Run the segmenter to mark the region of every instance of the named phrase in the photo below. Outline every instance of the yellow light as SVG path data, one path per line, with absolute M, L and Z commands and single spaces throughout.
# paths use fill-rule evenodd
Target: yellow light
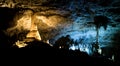
M 37 16 L 37 19 L 42 20 L 41 22 L 45 23 L 46 25 L 50 27 L 54 27 L 55 26 L 53 21 L 53 23 L 51 23 L 51 20 L 46 18 L 45 16 Z
M 28 10 L 28 12 L 25 12 L 22 18 L 17 21 L 17 28 L 21 28 L 22 27 L 27 30 L 30 30 L 31 26 L 31 14 Z
M 28 45 L 22 41 L 19 41 L 19 40 L 14 44 L 19 48 L 26 47 Z
M 30 31 L 27 35 L 26 37 L 28 38 L 32 38 L 36 39 L 40 41 L 41 39 L 39 32 L 36 30 L 32 31 Z

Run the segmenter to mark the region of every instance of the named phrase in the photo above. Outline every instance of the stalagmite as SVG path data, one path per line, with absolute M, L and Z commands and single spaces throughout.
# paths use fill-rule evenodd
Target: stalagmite
M 31 26 L 30 31 L 27 35 L 26 38 L 29 39 L 36 39 L 40 41 L 41 39 L 41 37 L 38 30 L 37 25 L 36 23 L 35 25 L 35 20 L 34 16 L 32 17 L 31 18 Z

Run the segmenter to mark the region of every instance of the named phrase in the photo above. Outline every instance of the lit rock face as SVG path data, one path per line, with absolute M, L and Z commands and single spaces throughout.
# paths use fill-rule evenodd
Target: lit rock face
M 25 25 L 29 27 L 30 26 L 30 31 L 27 35 L 26 38 L 32 38 L 36 39 L 40 41 L 41 39 L 41 37 L 38 31 L 37 24 L 35 24 L 35 19 L 34 15 L 32 15 L 30 16 L 31 22 L 30 24 L 32 25 L 27 25 Z M 29 16 L 29 13 L 28 14 Z
M 65 18 L 58 14 L 54 12 L 54 14 L 51 10 L 50 13 L 47 14 L 47 12 L 38 12 L 34 14 L 36 15 L 35 18 L 36 18 L 35 21 L 38 27 L 38 29 L 40 33 L 42 38 L 46 40 L 48 40 L 55 37 L 57 33 L 58 34 L 62 32 L 62 30 L 63 30 L 67 28 L 69 28 L 69 26 L 70 26 L 72 22 L 69 20 L 67 19 L 69 18 Z M 52 15 L 49 15 L 50 14 Z M 50 16 L 47 16 L 48 15 Z
M 26 38 L 32 38 L 36 39 L 40 41 L 41 39 L 41 37 L 38 31 L 37 26 L 34 22 L 35 21 L 32 21 L 30 31 L 27 35 Z

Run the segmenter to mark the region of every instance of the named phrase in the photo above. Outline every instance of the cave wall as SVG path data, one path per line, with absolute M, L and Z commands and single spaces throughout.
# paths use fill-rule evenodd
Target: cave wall
M 1 8 L 1 14 L 5 16 L 6 17 L 1 16 L 1 24 L 0 24 L 2 27 L 0 28 L 2 33 L 3 32 L 6 35 L 11 37 L 19 35 L 17 38 L 21 37 L 21 34 L 25 33 L 25 36 L 29 30 L 30 26 L 30 22 L 31 20 L 30 16 L 35 16 L 34 18 L 37 25 L 38 25 L 38 29 L 40 34 L 44 40 L 49 40 L 51 44 L 54 44 L 55 41 L 62 36 L 68 35 L 69 34 L 74 41 L 80 39 L 84 39 L 83 44 L 87 44 L 89 46 L 91 43 L 96 42 L 96 24 L 94 24 L 94 17 L 97 16 L 104 16 L 108 18 L 108 21 L 107 26 L 105 31 L 104 26 L 105 25 L 100 25 L 98 38 L 100 47 L 114 47 L 118 48 L 119 46 L 119 41 L 120 35 L 119 37 L 120 19 L 119 13 L 120 9 L 119 0 L 78 0 L 55 0 L 25 0 L 25 2 L 20 0 L 12 0 L 8 1 L 6 0 L 4 1 L 0 1 L 1 6 L 0 10 Z M 4 10 L 8 12 L 6 14 L 2 12 L 5 12 L 3 11 L 2 11 L 4 7 L 8 7 L 9 9 L 18 9 L 17 13 L 15 12 L 10 12 L 6 10 Z M 98 18 L 98 21 L 104 22 L 105 21 L 100 18 Z M 8 6 L 10 4 L 11 1 L 13 5 L 14 4 L 12 7 Z M 14 16 L 10 18 L 7 17 L 10 16 Z M 5 19 L 8 18 L 8 21 Z M 13 10 L 9 10 L 11 11 Z M 24 36 L 23 34 L 22 36 Z M 12 14 L 9 14 L 10 13 Z M 1 40 L 2 42 L 2 39 Z M 9 39 L 8 40 L 9 42 Z

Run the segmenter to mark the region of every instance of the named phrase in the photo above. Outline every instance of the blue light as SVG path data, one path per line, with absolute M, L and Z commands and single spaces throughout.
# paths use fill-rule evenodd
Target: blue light
M 73 50 L 77 50 L 78 48 L 78 46 L 73 45 L 68 49 Z

